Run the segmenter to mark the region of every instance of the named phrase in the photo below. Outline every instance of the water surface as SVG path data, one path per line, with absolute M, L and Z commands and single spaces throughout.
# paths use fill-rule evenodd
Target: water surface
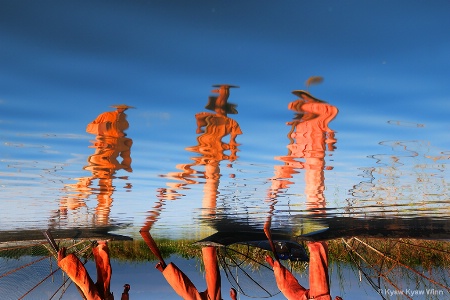
M 359 236 L 448 240 L 448 161 L 449 67 L 449 4 L 444 1 L 429 3 L 391 2 L 299 3 L 292 1 L 274 4 L 256 1 L 222 3 L 201 1 L 191 3 L 154 1 L 133 3 L 92 1 L 87 3 L 40 1 L 5 1 L 0 4 L 0 219 L 2 241 L 42 240 L 41 231 L 51 228 L 58 237 L 92 239 L 104 237 L 142 240 L 139 231 L 143 226 L 158 238 L 200 240 L 216 232 L 260 232 L 270 215 L 272 229 L 303 243 L 302 235 L 319 230 L 322 235 L 315 237 L 329 240 Z M 125 131 L 131 142 L 129 167 L 110 161 L 127 147 L 123 140 L 100 139 L 86 131 L 86 126 L 102 113 L 116 110 L 110 106 L 122 103 L 136 107 L 126 111 L 129 128 Z M 233 144 L 229 135 L 215 131 L 199 132 L 202 113 L 216 114 L 206 107 L 215 84 L 231 84 L 229 103 L 236 104 L 237 114 L 228 112 L 227 118 L 238 124 L 241 131 Z M 305 90 L 337 111 L 326 122 L 318 119 L 314 112 L 289 109 L 289 104 L 302 98 L 291 93 L 295 90 Z M 144 275 L 122 278 L 135 267 L 118 263 L 114 275 L 118 281 L 130 281 L 135 298 L 143 297 L 142 277 L 161 280 L 153 267 Z M 342 295 L 344 299 L 357 299 L 358 290 L 371 291 L 373 299 L 381 298 L 364 279 L 355 289 L 338 288 L 332 278 L 332 296 Z M 323 76 L 323 83 L 308 86 L 305 81 L 312 76 Z M 348 282 L 360 282 L 354 272 L 344 276 Z M 167 300 L 175 295 L 166 284 Z M 116 283 L 116 296 L 123 283 Z M 436 290 L 448 292 L 444 287 L 434 286 Z M 305 152 L 298 145 L 312 148 Z M 401 289 L 416 288 L 405 284 Z

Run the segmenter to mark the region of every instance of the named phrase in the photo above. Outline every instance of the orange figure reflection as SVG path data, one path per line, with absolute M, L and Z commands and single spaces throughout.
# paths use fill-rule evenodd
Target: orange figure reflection
M 129 124 L 126 118 L 127 118 L 125 111 L 130 108 L 135 108 L 124 104 L 110 106 L 117 110 L 109 112 L 105 112 L 101 114 L 92 122 L 87 125 L 86 131 L 89 133 L 94 134 L 98 136 L 117 137 L 123 137 L 127 135 L 123 132 L 129 128 Z
M 200 112 L 195 115 L 197 127 L 196 131 L 199 135 L 197 138 L 198 145 L 186 148 L 186 150 L 200 154 L 200 156 L 192 157 L 193 163 L 189 164 L 180 164 L 176 166 L 183 172 L 173 172 L 166 175 L 166 177 L 184 181 L 184 183 L 167 183 L 173 189 L 168 189 L 162 190 L 161 196 L 167 199 L 176 199 L 181 195 L 175 190 L 184 188 L 188 184 L 196 184 L 195 176 L 205 178 L 203 208 L 212 209 L 216 207 L 216 200 L 218 191 L 220 176 L 220 161 L 227 160 L 233 163 L 237 158 L 238 144 L 236 141 L 236 136 L 242 134 L 239 124 L 233 119 L 228 117 L 228 114 L 237 114 L 236 105 L 228 102 L 230 92 L 230 88 L 235 88 L 238 86 L 228 85 L 214 85 L 219 88 L 211 91 L 219 96 L 210 96 L 208 104 L 204 107 L 215 112 Z M 203 173 L 199 175 L 199 171 L 193 169 L 194 166 L 204 166 L 205 169 Z M 229 135 L 229 141 L 224 143 L 223 139 Z
M 127 137 L 125 131 L 129 126 L 125 112 L 128 109 L 134 107 L 123 104 L 113 106 L 117 110 L 102 113 L 92 122 L 87 125 L 86 131 L 97 136 L 91 147 L 95 148 L 94 154 L 88 157 L 88 165 L 83 168 L 91 172 L 93 176 L 79 178 L 77 184 L 67 185 L 67 188 L 74 190 L 78 194 L 74 197 L 68 197 L 63 200 L 61 204 L 61 210 L 64 214 L 68 209 L 75 210 L 86 205 L 83 200 L 96 192 L 98 203 L 96 210 L 97 224 L 108 225 L 110 209 L 112 202 L 112 196 L 115 189 L 113 182 L 116 171 L 122 169 L 128 172 L 132 172 L 131 163 L 131 148 L 133 143 L 132 139 Z M 91 187 L 94 180 L 98 180 L 98 188 Z
M 270 197 L 275 198 L 281 190 L 287 188 L 292 183 L 289 179 L 302 168 L 305 173 L 305 193 L 307 200 L 307 209 L 322 209 L 325 207 L 324 186 L 324 169 L 331 169 L 331 167 L 325 167 L 325 159 L 326 151 L 334 151 L 336 140 L 334 135 L 334 131 L 329 128 L 329 123 L 336 117 L 338 110 L 336 107 L 314 97 L 305 91 L 300 90 L 296 90 L 292 93 L 301 98 L 288 104 L 288 108 L 296 112 L 297 114 L 294 120 L 286 124 L 292 126 L 288 136 L 291 142 L 287 147 L 289 151 L 288 155 L 276 158 L 284 162 L 284 165 L 275 167 L 275 176 L 272 180 L 272 185 Z
M 126 110 L 134 107 L 123 104 L 118 105 L 113 105 L 116 109 L 116 111 L 102 113 L 92 122 L 87 125 L 86 131 L 96 135 L 96 141 L 94 142 L 94 146 L 97 150 L 88 160 L 91 166 L 100 166 L 104 169 L 112 169 L 116 170 L 121 169 L 131 172 L 131 159 L 130 152 L 132 144 L 132 140 L 126 137 L 127 135 L 124 131 L 129 128 L 129 124 L 127 120 Z M 119 156 L 121 157 L 122 161 L 118 161 Z
M 87 300 L 96 299 L 114 299 L 114 298 L 110 291 L 110 283 L 112 271 L 110 263 L 108 247 L 105 241 L 99 241 L 97 246 L 93 248 L 93 253 L 97 270 L 97 281 L 95 284 L 89 275 L 83 263 L 79 260 L 77 256 L 71 253 L 71 254 L 66 255 L 66 248 L 61 248 L 58 252 L 58 265 L 71 279 L 80 289 Z
M 327 243 L 325 242 L 311 242 L 307 244 L 310 253 L 309 268 L 309 281 L 310 289 L 307 289 L 299 284 L 297 280 L 278 260 L 274 260 L 269 256 L 266 257 L 266 261 L 272 266 L 277 284 L 278 287 L 285 297 L 290 300 L 307 299 L 331 299 L 329 285 Z M 336 295 L 335 300 L 343 299 Z
M 98 241 L 96 246 L 92 248 L 92 253 L 94 257 L 97 273 L 97 282 L 94 283 L 85 267 L 85 263 L 82 263 L 74 253 L 66 254 L 67 249 L 65 247 L 59 248 L 49 230 L 48 230 L 43 233 L 47 240 L 58 256 L 58 265 L 68 276 L 75 284 L 83 299 L 92 300 L 99 300 L 103 299 L 108 300 L 113 300 L 114 297 L 110 290 L 112 270 L 111 266 L 108 246 L 106 241 Z M 129 296 L 130 284 L 125 284 L 121 299 L 122 300 L 128 300 Z
M 188 277 L 173 263 L 166 264 L 158 248 L 149 231 L 141 230 L 140 232 L 144 240 L 152 252 L 159 260 L 156 267 L 163 275 L 166 280 L 177 294 L 184 299 L 191 300 L 222 300 L 221 289 L 221 278 L 216 251 L 216 247 L 210 246 L 202 247 L 202 258 L 204 263 L 205 271 L 206 290 L 202 292 L 199 291 Z M 230 298 L 235 300 L 237 293 L 232 287 L 230 290 Z
M 291 142 L 288 146 L 289 152 L 287 156 L 277 158 L 283 161 L 284 165 L 276 167 L 275 176 L 272 180 L 272 187 L 268 198 L 272 200 L 270 215 L 272 214 L 276 198 L 281 191 L 293 183 L 289 180 L 297 170 L 305 170 L 305 192 L 307 209 L 316 214 L 321 212 L 326 206 L 324 192 L 325 188 L 324 179 L 324 169 L 330 167 L 325 167 L 325 157 L 326 151 L 334 151 L 336 140 L 333 132 L 328 126 L 331 120 L 335 118 L 338 112 L 337 108 L 312 96 L 307 91 L 296 90 L 292 93 L 300 98 L 288 104 L 288 108 L 298 113 L 294 121 L 286 123 L 292 127 L 289 136 Z M 268 256 L 266 260 L 273 268 L 278 287 L 288 299 L 331 299 L 329 286 L 328 265 L 328 250 L 326 241 L 307 242 L 310 256 L 309 267 L 309 277 L 310 289 L 304 288 L 290 272 L 280 264 L 270 235 L 271 215 L 267 219 L 264 229 L 274 252 L 275 260 Z
M 174 200 L 182 196 L 176 191 L 190 184 L 197 184 L 196 177 L 205 177 L 204 197 L 202 205 L 206 212 L 210 212 L 216 208 L 216 199 L 218 191 L 220 175 L 220 161 L 225 160 L 234 161 L 237 157 L 237 148 L 236 137 L 242 133 L 238 123 L 226 115 L 237 113 L 236 105 L 228 102 L 230 88 L 237 87 L 229 85 L 219 85 L 211 92 L 218 93 L 218 96 L 210 96 L 206 108 L 215 112 L 214 113 L 202 112 L 196 114 L 197 133 L 200 134 L 197 138 L 198 145 L 185 149 L 201 155 L 191 159 L 195 162 L 188 164 L 181 164 L 176 166 L 183 172 L 174 172 L 164 176 L 169 178 L 183 181 L 183 183 L 168 183 L 169 188 L 159 189 L 158 200 L 140 232 L 152 253 L 160 260 L 156 267 L 160 271 L 176 293 L 184 299 L 202 299 L 221 300 L 221 279 L 218 262 L 216 247 L 210 246 L 202 247 L 202 257 L 205 268 L 205 279 L 207 287 L 205 291 L 199 292 L 190 279 L 173 263 L 166 264 L 159 250 L 150 233 L 152 227 L 160 215 L 165 200 Z M 193 166 L 205 166 L 205 172 L 194 170 Z M 230 293 L 231 299 L 236 299 L 236 291 L 231 288 Z M 229 142 L 224 142 L 223 137 L 230 136 Z M 230 154 L 224 153 L 230 150 Z
M 114 300 L 114 296 L 110 291 L 110 286 L 112 271 L 110 260 L 108 247 L 106 241 L 98 241 L 98 245 L 92 249 L 97 271 L 97 282 L 94 283 L 86 269 L 83 263 L 79 260 L 77 256 L 71 253 L 66 255 L 66 248 L 61 248 L 58 252 L 58 265 L 76 285 L 87 300 L 98 300 L 102 299 L 109 300 Z M 129 295 L 130 285 L 125 283 L 123 292 L 120 300 L 129 300 Z

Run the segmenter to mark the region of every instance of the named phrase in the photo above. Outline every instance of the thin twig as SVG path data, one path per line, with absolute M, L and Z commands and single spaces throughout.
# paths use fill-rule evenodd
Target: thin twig
M 424 278 L 437 285 L 449 291 L 450 291 L 450 287 L 448 287 L 428 277 L 414 269 L 404 264 L 399 261 L 394 259 L 383 253 L 377 249 L 370 245 L 362 241 L 357 238 L 354 239 L 358 240 L 361 243 L 387 259 L 397 263 L 401 266 Z

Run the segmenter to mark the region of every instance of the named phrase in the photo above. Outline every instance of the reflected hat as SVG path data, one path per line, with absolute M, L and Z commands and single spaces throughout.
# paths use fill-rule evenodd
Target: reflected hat
M 220 87 L 224 86 L 222 87 L 233 88 L 238 88 L 240 87 L 236 85 L 224 84 L 215 84 L 211 86 L 216 87 Z
M 308 92 L 303 90 L 295 90 L 291 93 L 301 98 L 303 98 L 303 94 L 304 95 L 310 98 L 314 101 L 325 103 L 326 103 L 326 101 L 318 99 L 313 96 Z
M 116 108 L 122 108 L 124 109 L 135 108 L 135 107 L 124 104 L 117 104 L 115 105 L 111 105 L 111 107 Z

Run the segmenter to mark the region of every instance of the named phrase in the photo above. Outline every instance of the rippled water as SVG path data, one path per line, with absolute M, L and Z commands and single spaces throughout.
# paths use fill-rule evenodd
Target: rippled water
M 144 227 L 159 238 L 199 240 L 215 232 L 261 231 L 268 217 L 272 218 L 272 229 L 296 237 L 319 230 L 324 240 L 357 235 L 448 239 L 449 185 L 449 104 L 449 6 L 447 2 L 421 3 L 375 3 L 345 2 L 299 3 L 290 1 L 275 5 L 268 2 L 222 3 L 201 1 L 187 5 L 181 2 L 93 2 L 87 3 L 40 1 L 5 1 L 0 4 L 0 219 L 2 242 L 42 238 L 40 231 L 50 228 L 71 239 L 75 229 L 92 236 L 92 230 L 140 240 L 139 230 Z M 107 137 L 86 132 L 86 126 L 102 113 L 116 110 L 110 106 L 122 103 L 136 107 L 125 111 L 129 125 L 125 136 Z M 207 104 L 217 84 L 232 84 L 228 101 L 236 106 L 234 111 L 229 107 L 226 116 L 218 116 Z M 323 75 L 324 83 L 308 85 L 306 79 Z M 308 90 L 305 97 L 293 90 Z M 237 133 L 236 142 L 230 141 L 230 134 Z M 296 99 L 306 102 L 295 106 Z

